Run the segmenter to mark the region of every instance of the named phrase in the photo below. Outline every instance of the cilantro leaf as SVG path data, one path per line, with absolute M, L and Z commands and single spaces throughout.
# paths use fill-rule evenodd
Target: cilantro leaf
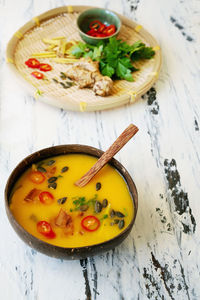
M 101 71 L 102 75 L 106 76 L 111 77 L 114 75 L 115 71 L 115 69 L 111 66 L 109 64 L 105 64 L 105 67 L 101 69 Z
M 103 45 L 99 45 L 99 46 L 94 48 L 93 53 L 93 60 L 100 60 L 102 53 L 103 49 Z
M 145 44 L 139 41 L 132 45 L 132 48 L 130 52 L 130 56 L 132 60 L 132 61 L 136 61 L 142 59 L 148 59 L 152 58 L 155 54 L 155 51 L 151 48 L 153 47 L 146 47 Z
M 85 44 L 81 42 L 79 42 L 78 45 L 76 45 L 72 46 L 71 51 L 70 51 L 72 55 L 73 55 L 77 58 L 79 58 L 84 55 L 86 47 L 86 44 Z
M 119 79 L 124 79 L 128 81 L 133 81 L 133 76 L 132 78 L 131 70 L 129 69 L 121 63 L 119 59 L 116 70 L 116 72 L 117 77 L 121 78 Z
M 140 41 L 135 42 L 133 45 L 130 45 L 125 42 L 116 39 L 116 37 L 112 37 L 106 42 L 99 42 L 96 46 L 87 44 L 80 42 L 76 45 L 71 48 L 71 54 L 78 58 L 83 57 L 88 58 L 89 56 L 92 60 L 99 61 L 99 65 L 100 71 L 104 76 L 108 76 L 115 79 L 116 78 L 124 79 L 128 81 L 133 81 L 132 72 L 139 70 L 133 66 L 133 62 L 142 59 L 150 59 L 156 54 L 152 47 L 148 47 Z

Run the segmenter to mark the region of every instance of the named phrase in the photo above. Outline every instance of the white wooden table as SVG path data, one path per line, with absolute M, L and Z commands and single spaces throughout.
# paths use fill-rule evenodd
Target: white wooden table
M 113 1 L 99 0 L 75 0 L 71 1 L 57 0 L 0 0 L 0 167 L 1 173 L 0 232 L 1 237 L 0 248 L 0 299 L 5 300 L 37 299 L 42 300 L 76 300 L 80 299 L 115 300 L 173 299 L 177 300 L 200 299 L 200 172 L 200 91 L 199 76 L 200 55 L 199 51 L 200 37 L 200 2 L 196 0 L 157 1 L 153 0 L 117 0 Z M 88 113 L 65 111 L 43 104 L 35 99 L 18 85 L 8 69 L 5 59 L 6 44 L 14 32 L 31 18 L 56 6 L 84 4 L 109 8 L 127 16 L 141 24 L 154 35 L 162 48 L 163 58 L 162 70 L 158 82 L 143 98 L 134 104 L 107 111 Z M 19 161 L 32 152 L 53 145 L 73 143 L 88 144 L 105 150 L 114 140 L 131 122 L 137 125 L 140 130 L 136 136 L 116 157 L 128 169 L 136 184 L 139 196 L 139 209 L 135 225 L 130 235 L 119 247 L 103 255 L 79 261 L 64 261 L 48 257 L 31 249 L 20 240 L 11 227 L 6 216 L 4 206 L 4 189 L 8 176 Z

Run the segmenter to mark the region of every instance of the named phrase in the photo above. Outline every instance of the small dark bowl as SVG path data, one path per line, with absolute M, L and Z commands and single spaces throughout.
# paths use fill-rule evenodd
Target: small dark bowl
M 93 9 L 89 9 L 82 12 L 77 19 L 77 26 L 81 37 L 86 43 L 94 45 L 98 44 L 98 42 L 108 40 L 110 37 L 117 36 L 120 30 L 121 26 L 121 21 L 119 17 L 113 12 L 109 10 L 101 8 L 91 8 Z M 112 35 L 108 37 L 93 37 L 85 33 L 90 30 L 89 25 L 93 20 L 98 20 L 108 26 L 109 25 L 114 24 L 116 28 L 116 32 Z
M 10 209 L 9 204 L 10 199 L 12 190 L 15 184 L 18 179 L 25 171 L 28 168 L 32 165 L 44 159 L 54 156 L 65 154 L 77 153 L 86 154 L 99 158 L 104 152 L 91 146 L 73 144 L 71 145 L 63 145 L 46 148 L 34 153 L 27 157 L 18 164 L 11 174 L 7 182 L 5 190 L 5 202 L 6 212 L 9 220 L 12 226 L 21 239 L 31 247 L 49 256 L 59 258 L 66 259 L 70 260 L 81 259 L 101 253 L 112 249 L 118 245 L 127 237 L 131 230 L 135 221 L 138 205 L 138 200 L 137 191 L 134 183 L 132 179 L 126 169 L 116 160 L 112 159 L 109 164 L 112 166 L 122 175 L 126 182 L 131 196 L 133 201 L 134 211 L 134 215 L 132 220 L 128 227 L 117 236 L 105 242 L 94 245 L 81 247 L 71 248 L 66 248 L 52 245 L 41 240 L 35 237 L 29 233 L 17 222 L 12 213 Z

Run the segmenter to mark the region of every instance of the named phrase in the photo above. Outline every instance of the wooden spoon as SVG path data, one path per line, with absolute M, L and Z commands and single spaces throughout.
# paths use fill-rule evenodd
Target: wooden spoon
M 103 167 L 125 144 L 136 134 L 139 129 L 134 125 L 130 124 L 115 141 L 109 148 L 98 160 L 92 167 L 89 171 L 78 180 L 75 183 L 76 186 L 82 187 L 86 185 Z

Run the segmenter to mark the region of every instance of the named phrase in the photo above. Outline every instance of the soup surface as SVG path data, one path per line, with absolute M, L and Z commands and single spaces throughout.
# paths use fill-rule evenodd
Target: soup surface
M 11 194 L 10 204 L 10 208 L 14 216 L 20 225 L 27 231 L 34 236 L 51 244 L 63 247 L 75 247 L 88 246 L 106 241 L 114 237 L 124 230 L 130 223 L 133 217 L 134 211 L 133 202 L 126 183 L 121 175 L 111 166 L 107 164 L 86 186 L 81 188 L 74 185 L 75 182 L 86 173 L 97 160 L 95 157 L 82 154 L 68 154 L 54 157 L 45 160 L 38 163 L 27 170 L 16 183 Z

